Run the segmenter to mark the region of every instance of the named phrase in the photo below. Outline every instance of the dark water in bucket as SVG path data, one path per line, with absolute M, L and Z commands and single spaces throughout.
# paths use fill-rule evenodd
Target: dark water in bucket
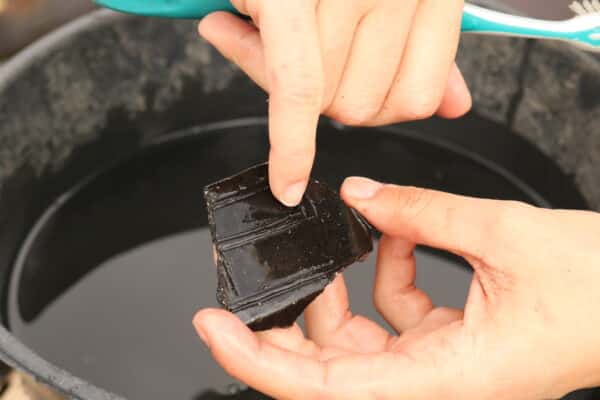
M 198 308 L 216 305 L 214 291 L 216 283 L 210 262 L 210 236 L 206 229 L 174 236 L 142 246 L 108 260 L 67 291 L 32 322 L 26 324 L 14 309 L 11 313 L 12 328 L 18 336 L 49 359 L 101 386 L 135 399 L 192 399 L 204 389 L 212 388 L 225 393 L 236 388 L 229 385 L 234 382 L 217 367 L 191 328 L 191 317 Z M 372 256 L 367 263 L 356 266 L 346 277 L 353 288 L 355 310 L 360 312 L 371 311 L 366 303 L 370 301 L 370 291 L 374 261 Z M 458 281 L 459 288 L 467 283 L 468 273 L 454 275 L 440 258 L 421 253 L 420 262 L 426 261 L 424 275 L 431 275 L 439 269 L 438 279 Z
M 48 360 L 99 386 L 132 399 L 198 399 L 209 390 L 227 393 L 236 390 L 232 380 L 214 363 L 192 329 L 191 320 L 197 309 L 215 305 L 216 280 L 202 194 L 204 185 L 265 159 L 267 148 L 264 122 L 257 120 L 193 130 L 172 136 L 161 143 L 150 144 L 137 154 L 98 173 L 56 201 L 32 230 L 18 260 L 9 291 L 9 325 L 15 335 Z M 463 157 L 406 135 L 394 135 L 377 131 L 340 131 L 326 124 L 320 132 L 319 154 L 314 175 L 336 187 L 349 175 L 364 175 L 390 182 L 431 187 L 467 194 L 524 200 L 531 200 L 507 180 Z M 459 265 L 459 261 L 421 249 L 418 254 L 418 285 L 429 291 L 438 305 L 463 306 L 471 272 Z M 371 291 L 375 259 L 372 255 L 365 263 L 353 266 L 346 273 L 354 310 L 379 320 L 371 305 Z

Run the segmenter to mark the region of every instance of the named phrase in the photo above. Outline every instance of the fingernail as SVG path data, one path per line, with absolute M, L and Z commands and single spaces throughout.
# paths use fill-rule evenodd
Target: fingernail
M 371 198 L 375 196 L 379 190 L 383 187 L 382 183 L 367 178 L 357 177 L 351 177 L 347 178 L 343 186 L 344 192 L 347 196 L 357 199 L 362 200 L 366 200 Z
M 288 207 L 294 207 L 298 205 L 301 201 L 303 196 L 306 189 L 307 183 L 303 181 L 302 182 L 298 182 L 291 185 L 287 187 L 287 188 L 284 192 L 283 197 L 280 199 L 282 203 Z

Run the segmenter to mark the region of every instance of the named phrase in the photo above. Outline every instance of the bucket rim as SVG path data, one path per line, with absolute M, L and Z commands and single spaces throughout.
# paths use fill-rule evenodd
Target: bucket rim
M 118 13 L 114 11 L 105 9 L 92 11 L 62 25 L 37 39 L 19 51 L 2 64 L 0 64 L 0 94 L 24 71 L 37 61 L 41 59 L 69 43 L 69 39 L 74 38 L 84 32 L 92 31 L 100 27 L 116 21 L 137 18 L 134 16 Z
M 5 326 L 0 324 L 0 359 L 12 367 L 34 376 L 36 380 L 49 385 L 73 399 L 86 400 L 127 400 L 122 397 L 100 388 L 47 361 L 14 336 Z M 81 33 L 92 31 L 115 22 L 139 17 L 122 14 L 110 10 L 103 9 L 93 11 L 77 18 L 63 25 L 38 39 L 17 53 L 9 60 L 0 66 L 0 95 L 23 73 L 40 60 L 47 56 L 68 45 Z

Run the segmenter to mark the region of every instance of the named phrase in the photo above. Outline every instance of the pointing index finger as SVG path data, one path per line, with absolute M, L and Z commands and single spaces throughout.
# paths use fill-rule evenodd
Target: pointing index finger
M 324 87 L 324 76 L 319 42 L 316 11 L 317 1 L 286 0 L 280 1 L 261 2 L 259 13 L 260 17 L 260 32 L 264 45 L 268 85 L 270 94 L 269 115 L 269 133 L 271 146 L 269 172 L 271 189 L 276 197 L 285 205 L 292 206 L 299 204 L 306 188 L 315 155 L 316 129 L 321 110 Z

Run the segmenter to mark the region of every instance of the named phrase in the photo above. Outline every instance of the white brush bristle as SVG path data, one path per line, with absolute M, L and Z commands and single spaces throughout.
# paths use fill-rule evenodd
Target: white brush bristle
M 600 13 L 600 0 L 583 0 L 581 1 L 574 1 L 568 6 L 572 11 L 578 15 L 587 15 L 591 14 Z

